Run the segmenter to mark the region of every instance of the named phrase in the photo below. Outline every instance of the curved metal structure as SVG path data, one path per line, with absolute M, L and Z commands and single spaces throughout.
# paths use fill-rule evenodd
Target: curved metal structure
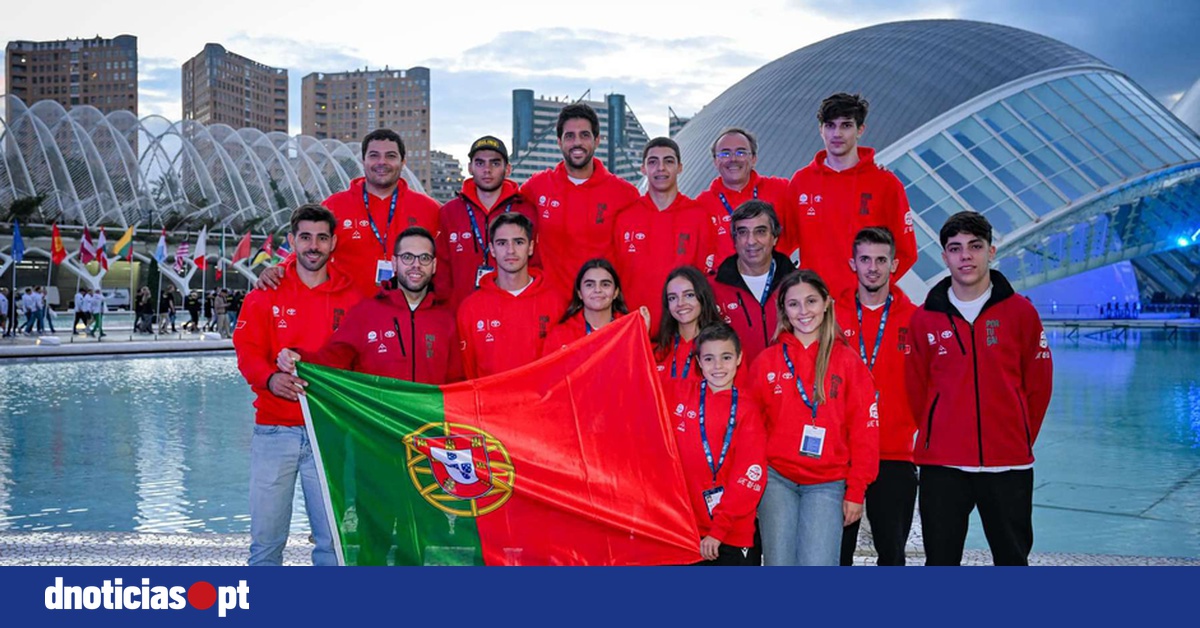
M 125 110 L 104 115 L 89 105 L 65 110 L 55 101 L 40 101 L 29 107 L 15 97 L 7 96 L 5 118 L 0 120 L 0 208 L 18 199 L 46 195 L 45 200 L 28 222 L 124 228 L 130 226 L 198 230 L 202 224 L 213 230 L 276 232 L 286 225 L 292 209 L 305 202 L 319 202 L 331 194 L 348 188 L 350 180 L 364 175 L 357 147 L 342 142 L 216 125 L 206 126 L 191 120 L 172 122 L 157 115 L 139 119 Z M 423 191 L 418 181 L 406 167 L 403 176 L 412 188 Z
M 1019 287 L 1025 288 L 1129 258 L 1161 288 L 1179 295 L 1195 287 L 1200 275 L 1194 232 L 1200 225 L 1200 196 L 1196 180 L 1200 167 L 1200 138 L 1124 74 L 1086 53 L 1049 38 L 1010 27 L 970 21 L 930 20 L 883 24 L 840 35 L 796 51 L 761 68 L 726 91 L 696 115 L 678 135 L 685 164 L 709 163 L 713 137 L 725 126 L 743 126 L 759 135 L 759 172 L 788 178 L 822 148 L 814 115 L 822 98 L 839 91 L 862 93 L 872 104 L 863 143 L 878 148 L 877 160 L 894 171 L 906 186 L 921 254 L 902 284 L 917 298 L 944 275 L 937 233 L 946 216 L 968 208 L 987 215 L 997 232 L 999 265 Z M 680 177 L 683 192 L 694 195 L 706 187 L 713 170 L 693 166 Z

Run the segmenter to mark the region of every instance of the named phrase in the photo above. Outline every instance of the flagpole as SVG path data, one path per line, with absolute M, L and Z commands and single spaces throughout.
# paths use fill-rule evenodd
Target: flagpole
M 155 340 L 158 340 L 158 330 L 161 324 L 159 308 L 159 303 L 161 299 L 161 288 L 163 268 L 161 260 L 158 263 L 158 276 L 157 291 L 154 299 L 152 299 L 152 304 L 155 315 L 152 319 L 154 322 L 153 326 Z
M 199 269 L 201 273 L 202 277 L 201 304 L 201 309 L 200 314 L 197 318 L 197 326 L 200 325 L 199 320 L 203 318 L 204 307 L 206 300 L 206 282 L 207 256 L 205 250 L 205 257 L 202 259 L 203 267 Z M 193 333 L 198 332 L 198 329 L 193 329 Z
M 127 262 L 129 270 L 130 280 L 130 285 L 128 311 L 131 315 L 133 324 L 132 323 L 130 334 L 130 340 L 132 341 L 134 332 L 136 331 L 137 318 L 135 312 L 135 277 L 132 254 L 134 242 L 131 238 L 129 245 L 130 249 L 127 258 Z
M 221 250 L 222 260 L 218 262 L 223 265 L 224 263 L 223 257 L 225 253 L 225 229 L 223 226 L 222 231 L 222 245 Z M 228 273 L 223 270 L 222 274 L 221 285 L 222 290 L 226 289 L 227 285 L 227 275 Z M 215 313 L 214 316 L 215 319 Z

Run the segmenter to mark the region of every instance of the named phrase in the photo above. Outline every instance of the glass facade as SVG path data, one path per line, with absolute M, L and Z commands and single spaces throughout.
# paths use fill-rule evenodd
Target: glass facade
M 1051 80 L 1027 89 L 978 110 L 888 164 L 904 184 L 916 221 L 920 257 L 914 269 L 924 282 L 943 272 L 937 231 L 949 215 L 967 208 L 985 214 L 1001 237 L 1066 206 L 1089 201 L 1089 195 L 1173 166 L 1200 161 L 1200 144 L 1194 134 L 1126 78 L 1111 72 L 1092 71 Z M 1038 272 L 1038 268 L 1022 267 L 1024 272 Z

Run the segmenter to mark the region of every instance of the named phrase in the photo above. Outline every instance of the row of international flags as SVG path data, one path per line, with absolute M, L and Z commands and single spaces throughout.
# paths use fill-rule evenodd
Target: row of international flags
M 133 227 L 129 227 L 112 246 L 112 255 L 108 255 L 108 244 L 103 226 L 99 228 L 97 238 L 93 240 L 90 230 L 85 227 L 80 242 L 78 256 L 80 263 L 88 264 L 94 261 L 107 271 L 110 260 L 133 260 Z M 273 236 L 268 235 L 264 243 L 256 250 L 252 250 L 252 233 L 246 233 L 240 240 L 228 262 L 234 264 L 245 259 L 250 259 L 250 267 L 262 263 L 279 263 L 291 253 L 285 238 L 276 249 Z M 183 273 L 189 260 L 200 270 L 207 269 L 207 226 L 203 226 L 198 235 L 194 250 L 186 239 L 176 245 L 173 266 L 176 272 Z M 54 264 L 61 264 L 68 256 L 58 225 L 54 224 L 52 230 L 51 259 Z M 12 254 L 15 263 L 24 260 L 25 247 L 18 222 L 14 220 Z M 153 256 L 161 266 L 168 258 L 168 246 L 166 230 L 162 229 Z M 216 277 L 220 278 L 226 262 L 224 233 L 220 245 L 220 261 L 216 269 Z

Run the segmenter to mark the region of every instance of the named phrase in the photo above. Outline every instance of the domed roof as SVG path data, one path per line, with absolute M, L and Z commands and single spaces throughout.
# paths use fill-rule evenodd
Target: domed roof
M 1175 115 L 1195 132 L 1200 133 L 1200 79 L 1198 79 L 1172 108 L 1171 111 Z
M 1026 76 L 1051 69 L 1082 65 L 1109 67 L 1099 59 L 1059 41 L 1035 33 L 996 24 L 958 20 L 923 20 L 882 24 L 838 35 L 795 51 L 760 68 L 731 87 L 702 109 L 677 136 L 687 167 L 679 179 L 682 192 L 694 196 L 707 187 L 715 174 L 711 164 L 711 144 L 722 127 L 741 126 L 756 134 L 759 141 L 759 173 L 788 177 L 822 148 L 815 116 L 821 100 L 836 92 L 859 93 L 871 103 L 863 143 L 881 150 L 935 117 L 983 93 Z

